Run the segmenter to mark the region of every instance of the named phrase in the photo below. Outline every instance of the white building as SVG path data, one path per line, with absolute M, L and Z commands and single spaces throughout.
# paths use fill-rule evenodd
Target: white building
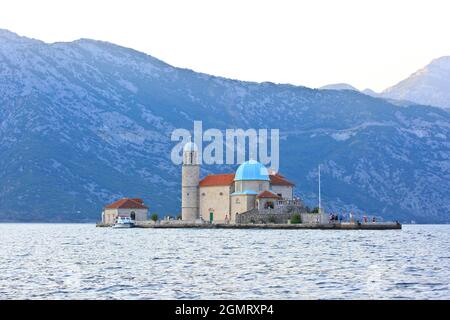
M 148 207 L 144 204 L 142 199 L 138 198 L 123 198 L 111 204 L 107 205 L 104 209 L 102 213 L 102 223 L 107 224 L 114 224 L 118 216 L 127 217 L 137 222 L 142 221 L 148 220 Z

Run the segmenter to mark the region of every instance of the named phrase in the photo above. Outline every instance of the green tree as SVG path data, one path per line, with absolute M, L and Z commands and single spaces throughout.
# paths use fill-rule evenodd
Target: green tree
M 151 213 L 151 220 L 155 222 L 158 220 L 158 214 L 157 213 L 153 213 L 152 215 Z
M 301 222 L 301 218 L 300 214 L 293 214 L 290 221 L 291 221 L 291 224 L 300 224 Z

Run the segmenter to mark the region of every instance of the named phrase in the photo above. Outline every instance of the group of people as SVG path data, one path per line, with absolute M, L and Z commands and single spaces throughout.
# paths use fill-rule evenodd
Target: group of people
M 363 221 L 364 223 L 368 223 L 369 222 L 369 218 L 367 216 L 363 216 Z M 373 218 L 372 216 L 372 222 L 375 223 L 376 221 L 375 215 Z
M 332 223 L 337 223 L 339 220 L 339 223 L 342 223 L 343 217 L 342 213 L 341 215 L 332 213 L 330 213 L 329 218 L 329 222 Z
M 352 223 L 355 222 L 359 222 L 359 218 L 355 220 L 355 215 L 353 212 L 349 212 L 348 221 L 345 214 L 340 214 L 330 213 L 329 216 L 329 223 L 342 223 L 343 221 L 347 221 Z M 369 221 L 369 217 L 365 215 L 362 217 L 363 223 L 368 223 Z M 371 220 L 372 220 L 372 224 L 376 222 L 376 218 L 374 215 Z

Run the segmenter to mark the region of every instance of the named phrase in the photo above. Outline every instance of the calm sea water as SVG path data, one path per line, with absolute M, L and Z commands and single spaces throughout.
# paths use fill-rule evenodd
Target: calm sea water
M 138 229 L 120 230 L 83 224 L 0 224 L 0 298 L 5 299 L 376 299 L 450 299 L 450 225 L 406 225 L 403 230 L 381 231 L 351 231 L 287 230 L 242 230 Z

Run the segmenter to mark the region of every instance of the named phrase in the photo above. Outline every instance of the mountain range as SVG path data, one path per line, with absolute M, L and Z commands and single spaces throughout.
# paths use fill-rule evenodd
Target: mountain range
M 175 143 L 170 141 L 170 134 L 176 127 L 192 130 L 193 120 L 203 120 L 203 128 L 280 128 L 280 172 L 296 184 L 296 192 L 311 207 L 317 203 L 317 164 L 322 163 L 322 200 L 326 210 L 356 210 L 393 220 L 438 223 L 450 221 L 450 113 L 441 108 L 410 103 L 393 103 L 388 99 L 373 97 L 354 90 L 322 90 L 286 84 L 243 82 L 177 68 L 146 54 L 110 43 L 86 39 L 51 44 L 19 36 L 6 30 L 0 30 L 0 221 L 66 221 L 83 222 L 99 220 L 102 206 L 122 196 L 142 197 L 152 213 L 177 215 L 180 211 L 180 190 L 181 168 L 170 161 L 170 152 Z M 202 174 L 234 171 L 237 166 L 223 165 L 203 165 Z
M 450 110 L 450 55 L 433 60 L 430 64 L 416 72 L 406 79 L 391 87 L 383 91 L 382 96 L 387 98 L 412 101 L 419 104 L 431 105 L 445 108 Z
M 386 89 L 382 92 L 378 93 L 370 89 L 366 89 L 361 92 L 367 95 L 406 102 L 407 105 L 414 103 L 418 104 L 435 106 L 450 110 L 450 56 L 445 56 L 434 60 L 428 65 L 412 74 L 411 76 L 395 85 Z M 340 83 L 338 84 L 332 84 L 321 87 L 320 89 L 343 90 L 351 90 L 358 91 L 358 89 L 346 83 Z

